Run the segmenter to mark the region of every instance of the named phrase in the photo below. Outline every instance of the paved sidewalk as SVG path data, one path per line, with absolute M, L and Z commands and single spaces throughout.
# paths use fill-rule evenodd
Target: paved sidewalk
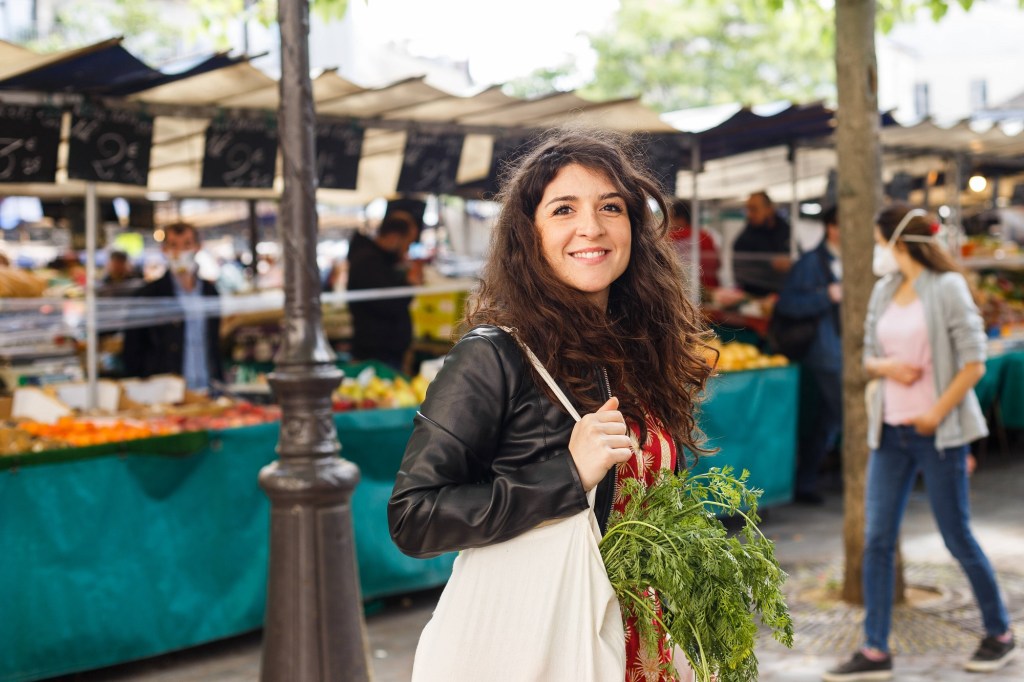
M 832 492 L 823 508 L 785 505 L 767 510 L 761 529 L 777 543 L 777 555 L 790 575 L 786 588 L 798 635 L 792 651 L 763 636 L 758 652 L 763 682 L 810 682 L 819 680 L 822 671 L 849 655 L 859 643 L 861 610 L 828 599 L 828 589 L 841 582 L 842 532 L 842 506 L 840 493 Z M 895 679 L 904 682 L 1012 682 L 1024 682 L 1024 654 L 998 673 L 983 675 L 967 673 L 961 667 L 982 634 L 967 583 L 943 545 L 931 516 L 926 496 L 918 489 L 912 496 L 903 528 L 902 549 L 908 581 L 923 598 L 914 600 L 914 606 L 898 607 L 894 619 Z M 1006 595 L 1019 643 L 1024 635 L 1024 455 L 1018 447 L 1010 455 L 985 461 L 972 482 L 973 525 L 979 541 L 995 567 Z M 252 634 L 132 664 L 55 679 L 82 682 L 116 681 L 161 682 L 251 682 L 258 679 L 260 634 Z M 406 682 L 410 676 L 412 659 L 421 628 L 427 621 L 440 590 L 433 590 L 390 600 L 366 618 L 375 682 Z

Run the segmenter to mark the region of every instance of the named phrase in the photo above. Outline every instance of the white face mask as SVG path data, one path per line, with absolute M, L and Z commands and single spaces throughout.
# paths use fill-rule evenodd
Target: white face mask
M 877 277 L 882 277 L 899 271 L 899 266 L 894 253 L 894 248 L 904 229 L 914 217 L 923 217 L 928 214 L 922 209 L 912 209 L 906 213 L 899 223 L 885 246 L 876 243 L 874 247 L 872 266 L 873 274 Z M 909 236 L 904 239 L 914 241 L 931 241 L 930 238 Z
M 882 277 L 897 272 L 899 268 L 891 245 L 882 246 L 876 243 L 874 246 L 872 265 L 873 274 L 877 277 Z
M 189 273 L 193 271 L 195 267 L 195 263 L 196 251 L 182 251 L 175 257 L 167 257 L 170 268 L 177 273 Z

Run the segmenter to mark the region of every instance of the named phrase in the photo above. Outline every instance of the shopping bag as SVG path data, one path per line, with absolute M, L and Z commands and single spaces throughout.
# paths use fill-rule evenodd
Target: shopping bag
M 625 637 L 620 609 L 599 551 L 600 530 L 593 512 L 596 488 L 587 493 L 588 508 L 571 517 L 545 523 L 503 543 L 461 551 L 454 564 L 453 571 L 432 616 L 421 635 L 414 658 L 412 681 L 419 682 L 621 682 L 625 677 Z M 524 351 L 540 374 L 578 422 L 577 412 L 530 350 L 523 345 Z
M 412 682 L 567 682 L 621 682 L 625 677 L 625 639 L 619 606 L 596 544 L 601 534 L 591 507 L 573 516 L 540 526 L 510 540 L 490 546 L 461 551 L 454 564 L 452 575 L 419 641 L 414 658 Z M 594 490 L 587 497 L 592 506 Z
M 819 316 L 798 318 L 784 315 L 775 310 L 770 319 L 766 334 L 768 345 L 773 352 L 782 354 L 792 361 L 799 361 L 806 355 L 818 333 Z

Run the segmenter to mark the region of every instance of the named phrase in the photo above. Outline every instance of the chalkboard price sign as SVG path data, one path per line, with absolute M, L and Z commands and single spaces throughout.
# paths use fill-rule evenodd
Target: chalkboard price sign
M 503 173 L 507 172 L 511 166 L 515 165 L 520 159 L 534 148 L 540 139 L 538 134 L 532 135 L 517 135 L 496 137 L 493 141 L 491 162 L 488 176 L 485 181 L 483 191 L 485 196 L 496 194 L 500 188 L 500 181 Z
M 678 171 L 684 168 L 688 168 L 690 164 L 689 146 L 687 137 L 682 134 L 667 133 L 663 134 L 655 133 L 645 133 L 638 139 L 645 153 L 649 170 L 661 186 L 662 192 L 669 196 L 676 196 L 676 179 Z
M 276 129 L 257 119 L 236 118 L 214 121 L 206 130 L 204 155 L 201 186 L 211 188 L 271 188 L 274 181 L 278 140 Z
M 321 188 L 356 190 L 359 164 L 365 132 L 363 128 L 349 124 L 337 123 L 318 123 L 316 135 L 317 165 L 319 185 Z
M 0 183 L 27 182 L 53 183 L 55 179 L 62 113 L 56 109 L 35 108 L 25 106 L 0 104 Z
M 68 177 L 74 179 L 145 186 L 147 184 L 153 131 L 153 121 L 151 117 L 135 112 L 120 110 L 91 109 L 86 111 L 76 111 L 72 118 L 69 141 Z
M 431 133 L 422 131 L 410 131 L 407 136 L 402 167 L 398 183 L 397 192 L 408 192 L 452 193 L 456 187 L 456 179 L 464 138 L 462 134 Z

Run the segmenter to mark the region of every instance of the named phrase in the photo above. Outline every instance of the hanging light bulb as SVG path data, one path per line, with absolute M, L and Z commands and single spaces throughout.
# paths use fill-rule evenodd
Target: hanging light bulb
M 985 177 L 980 175 L 972 175 L 968 181 L 968 185 L 971 190 L 975 192 L 983 192 L 987 186 L 987 181 Z

